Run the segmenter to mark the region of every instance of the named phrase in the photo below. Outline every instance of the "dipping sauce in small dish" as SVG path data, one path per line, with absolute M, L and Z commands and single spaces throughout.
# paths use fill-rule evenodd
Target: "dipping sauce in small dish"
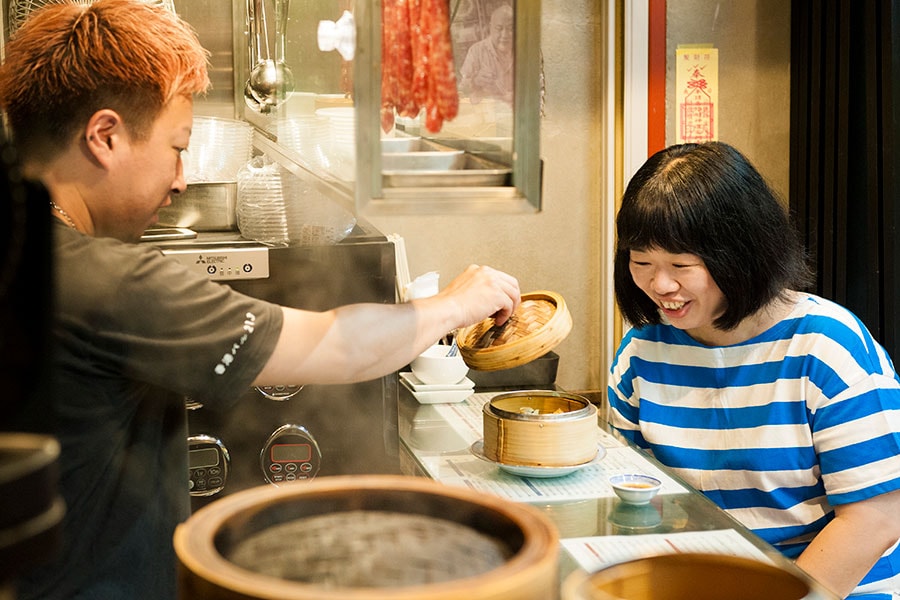
M 640 474 L 620 474 L 609 477 L 609 482 L 616 494 L 625 502 L 632 504 L 647 504 L 658 492 L 661 486 L 661 481 L 651 476 Z

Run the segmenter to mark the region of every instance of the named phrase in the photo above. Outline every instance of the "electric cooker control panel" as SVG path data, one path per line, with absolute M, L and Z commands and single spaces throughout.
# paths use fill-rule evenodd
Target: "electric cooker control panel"
M 231 280 L 269 278 L 269 257 L 267 246 L 253 246 L 203 247 L 162 248 L 162 253 L 173 258 L 185 266 L 214 280 Z
M 192 435 L 188 439 L 189 483 L 190 495 L 195 496 L 210 496 L 219 492 L 225 487 L 228 475 L 230 460 L 229 452 L 220 439 L 206 435 Z
M 303 426 L 292 424 L 285 424 L 274 431 L 260 452 L 260 466 L 265 477 L 268 482 L 275 485 L 293 481 L 313 479 L 319 471 L 322 456 L 318 443 L 309 431 Z

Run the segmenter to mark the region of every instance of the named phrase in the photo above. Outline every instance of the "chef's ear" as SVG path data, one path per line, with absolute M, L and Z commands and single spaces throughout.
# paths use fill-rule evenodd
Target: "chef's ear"
M 96 161 L 105 166 L 116 146 L 124 133 L 124 127 L 121 117 L 116 111 L 109 109 L 103 109 L 94 113 L 90 118 L 84 130 L 84 141 L 89 154 L 93 156 Z

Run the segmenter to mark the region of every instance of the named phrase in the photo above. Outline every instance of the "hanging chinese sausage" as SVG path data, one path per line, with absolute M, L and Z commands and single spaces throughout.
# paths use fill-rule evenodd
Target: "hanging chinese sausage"
M 381 124 L 386 133 L 394 126 L 395 114 L 415 119 L 424 108 L 425 126 L 429 132 L 439 132 L 445 121 L 453 119 L 457 115 L 459 103 L 450 32 L 449 0 L 382 0 L 382 83 Z

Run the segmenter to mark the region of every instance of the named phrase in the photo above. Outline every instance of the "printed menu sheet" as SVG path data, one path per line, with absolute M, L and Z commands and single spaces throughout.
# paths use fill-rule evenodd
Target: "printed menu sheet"
M 584 571 L 591 572 L 622 562 L 656 555 L 692 552 L 722 554 L 771 562 L 765 553 L 735 530 L 712 530 L 661 534 L 587 537 L 565 539 L 561 540 L 562 547 L 577 563 Z
M 616 496 L 607 479 L 613 474 L 631 472 L 651 475 L 662 481 L 661 495 L 689 493 L 686 489 L 659 469 L 638 452 L 624 444 L 607 432 L 600 430 L 600 452 L 603 456 L 591 464 L 564 476 L 548 478 L 522 476 L 508 473 L 495 464 L 482 459 L 467 451 L 450 454 L 430 454 L 416 452 L 418 460 L 433 479 L 449 484 L 492 493 L 518 501 L 551 500 L 555 501 L 578 500 Z M 461 437 L 471 444 L 482 438 L 482 406 L 495 394 L 487 393 L 476 393 L 463 402 L 443 405 L 434 405 L 437 411 Z

